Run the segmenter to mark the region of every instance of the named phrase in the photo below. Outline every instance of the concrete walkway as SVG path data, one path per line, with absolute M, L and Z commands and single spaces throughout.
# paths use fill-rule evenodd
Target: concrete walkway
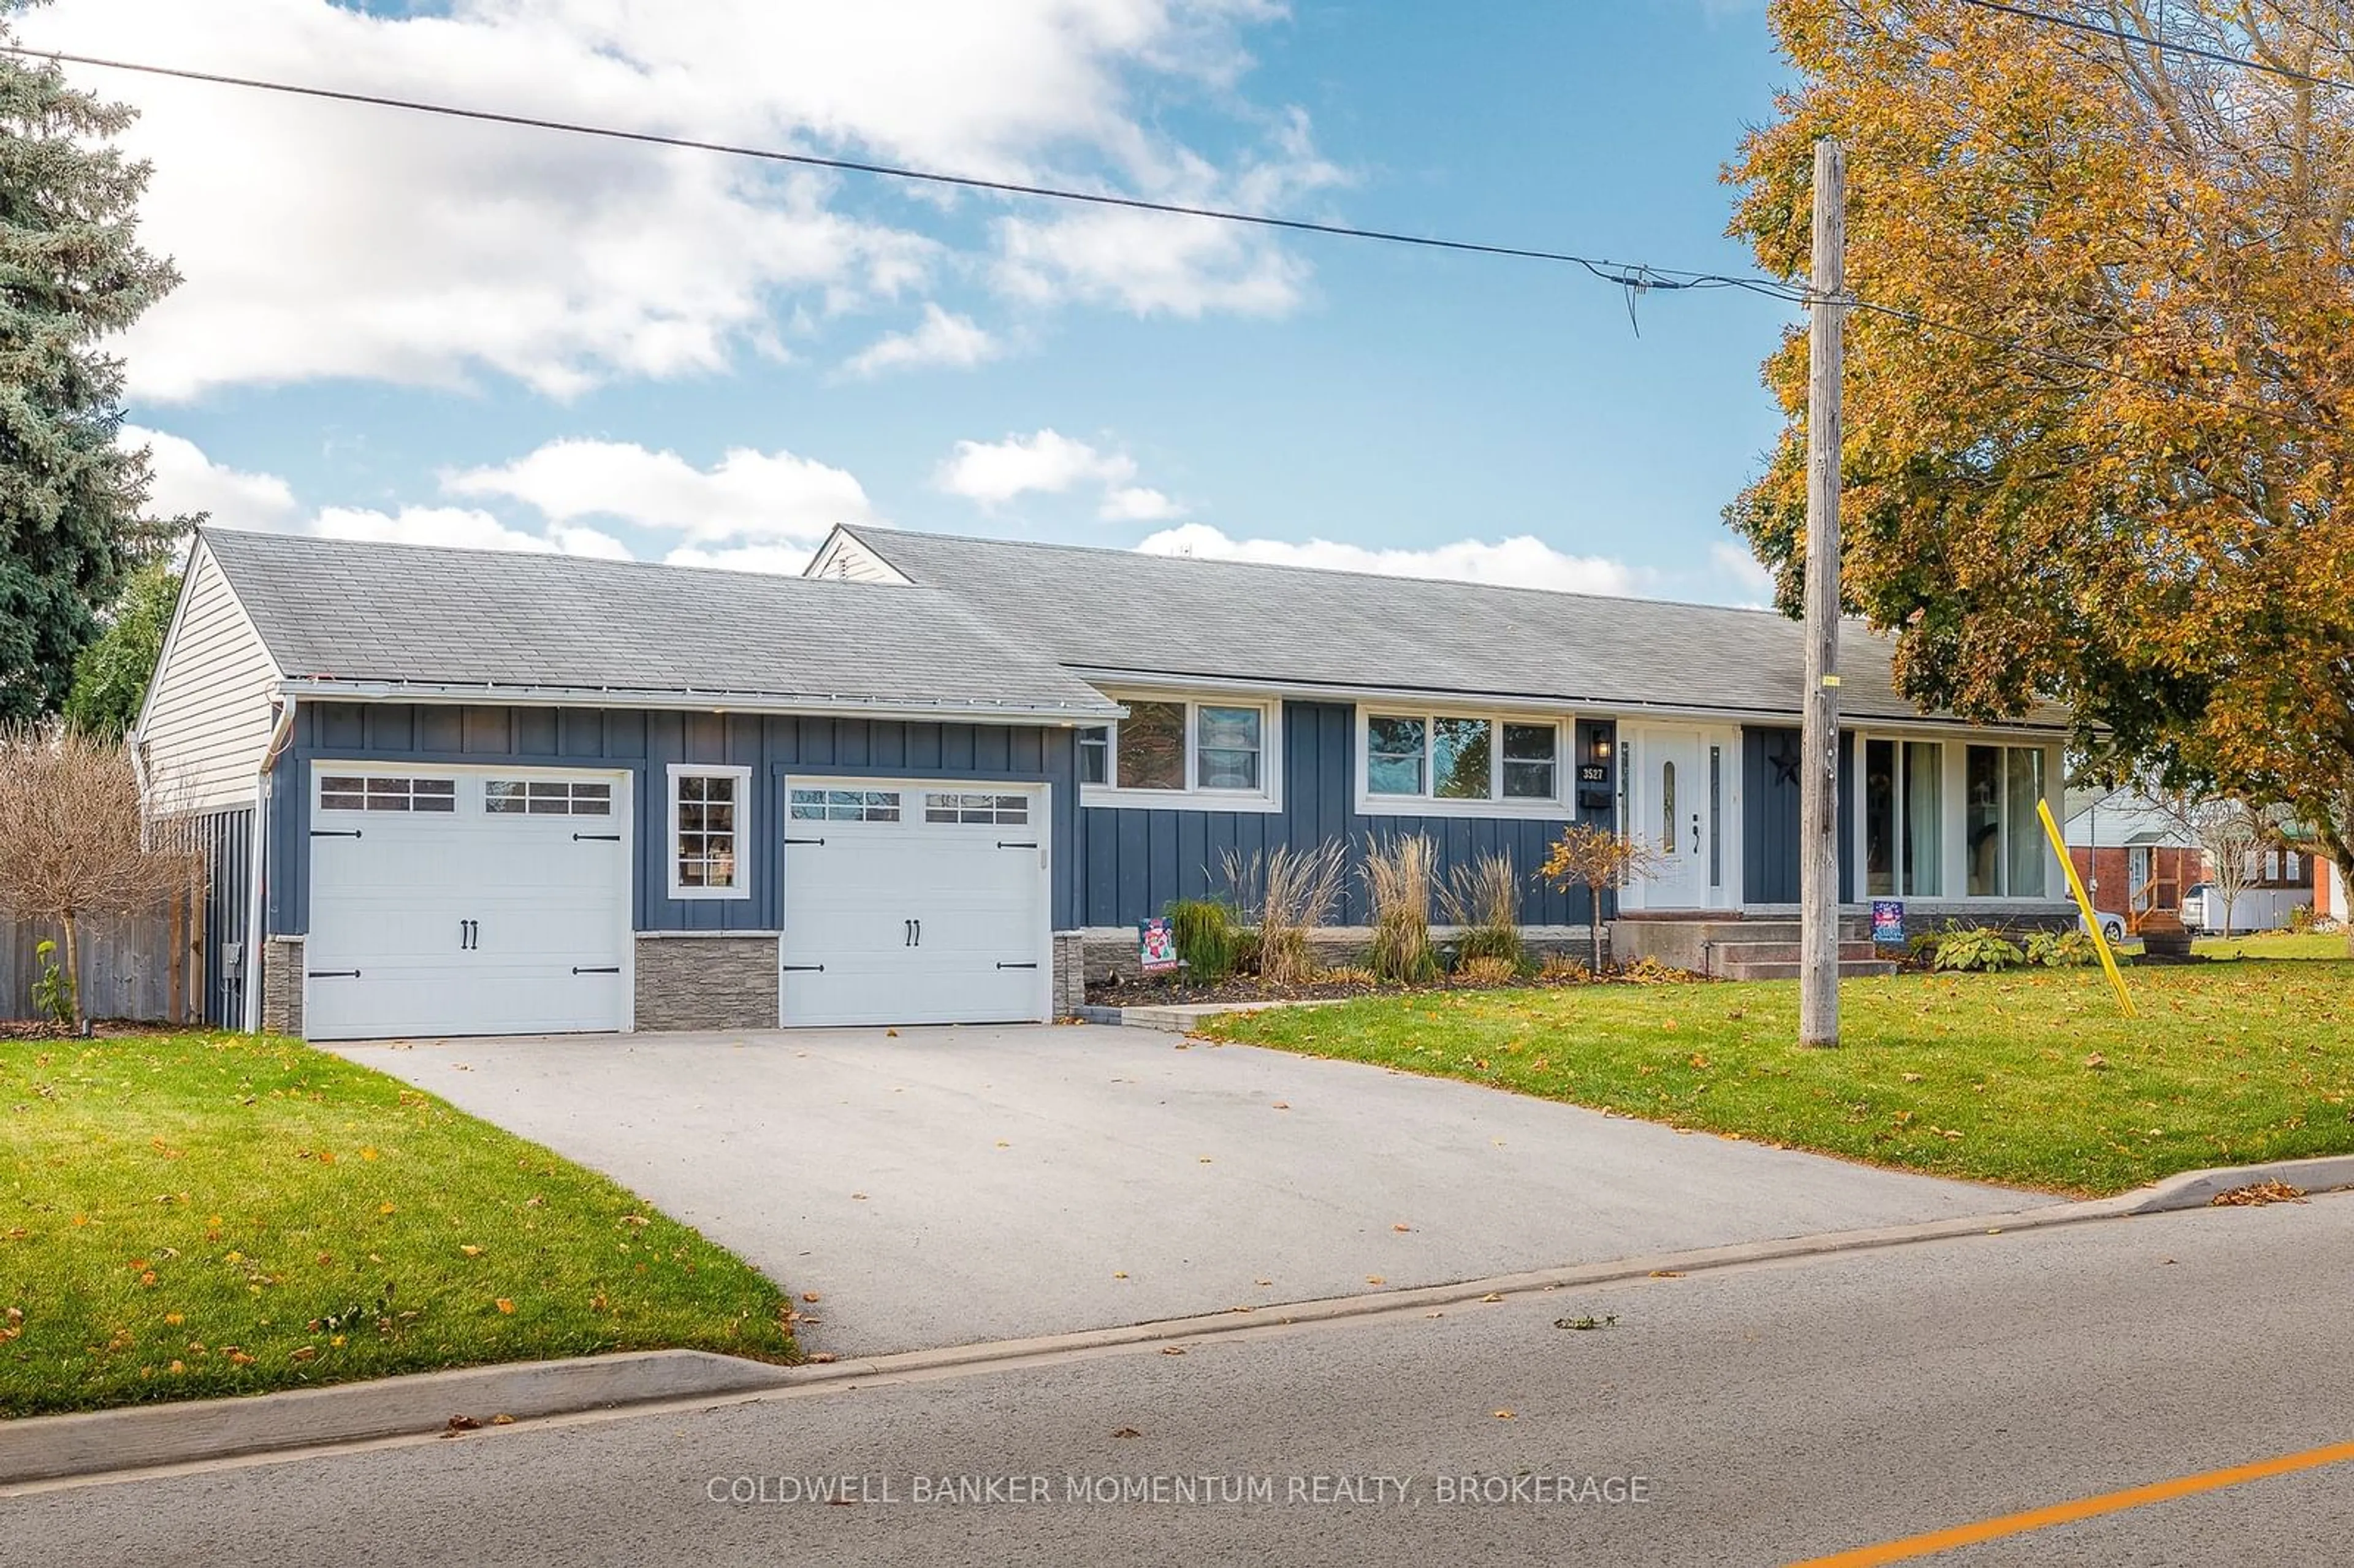
M 1622 1118 L 1458 1083 L 1137 1030 L 1079 1025 L 485 1039 L 343 1045 L 336 1050 L 604 1171 L 800 1291 L 820 1293 L 811 1348 L 861 1355 L 1095 1328 L 1675 1250 L 2014 1210 L 2051 1202 L 2046 1196 L 1916 1177 Z

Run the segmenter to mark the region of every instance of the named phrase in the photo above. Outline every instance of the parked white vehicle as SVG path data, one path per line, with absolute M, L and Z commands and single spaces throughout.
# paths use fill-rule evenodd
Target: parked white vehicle
M 2187 928 L 2211 935 L 2241 934 L 2286 928 L 2296 909 L 2312 901 L 2309 891 L 2295 888 L 2250 888 L 2232 901 L 2229 933 L 2222 930 L 2225 903 L 2211 883 L 2201 882 L 2186 892 L 2181 902 L 2180 916 Z
M 2126 922 L 2124 915 L 2096 908 L 2094 912 L 2096 916 L 2100 933 L 2112 945 L 2123 942 L 2127 933 Z M 2080 912 L 2079 918 L 2080 928 L 2090 930 L 2090 925 Z

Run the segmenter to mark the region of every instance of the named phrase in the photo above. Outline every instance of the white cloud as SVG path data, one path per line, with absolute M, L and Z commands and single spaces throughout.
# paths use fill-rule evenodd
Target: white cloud
M 991 507 L 1029 493 L 1063 493 L 1084 484 L 1122 485 L 1136 475 L 1136 464 L 1123 453 L 1106 450 L 1044 428 L 1028 437 L 1011 435 L 998 443 L 960 440 L 937 475 L 936 483 L 942 490 Z
M 511 528 L 489 514 L 478 510 L 440 507 L 406 507 L 395 514 L 366 509 L 330 507 L 322 510 L 302 531 L 331 538 L 505 550 L 535 553 L 557 553 L 557 544 L 548 537 Z
M 150 510 L 159 517 L 207 513 L 211 523 L 233 528 L 276 529 L 289 526 L 299 510 L 291 487 L 279 476 L 243 472 L 214 462 L 193 442 L 175 435 L 126 424 L 120 431 L 118 443 L 126 448 L 148 447 L 154 481 Z
M 1323 539 L 1302 542 L 1232 538 L 1209 524 L 1189 524 L 1151 535 L 1136 547 L 1142 552 L 1340 569 L 1403 577 L 1447 579 L 1609 595 L 1629 595 L 1636 591 L 1637 573 L 1624 563 L 1607 557 L 1570 556 L 1530 535 L 1516 535 L 1492 543 L 1470 538 L 1424 549 L 1378 549 Z
M 445 474 L 442 487 L 453 495 L 520 501 L 558 524 L 603 516 L 679 535 L 688 545 L 719 546 L 819 542 L 835 523 L 874 522 L 875 511 L 859 481 L 846 471 L 781 450 L 729 450 L 712 469 L 698 469 L 675 453 L 622 442 L 567 439 L 549 442 L 511 464 Z
M 1128 486 L 1112 490 L 1106 496 L 1098 511 L 1098 517 L 1108 521 L 1130 522 L 1151 522 L 1165 521 L 1182 515 L 1185 509 L 1160 490 L 1140 486 Z
M 219 386 L 348 376 L 453 387 L 492 371 L 562 397 L 613 378 L 712 373 L 746 351 L 783 355 L 786 321 L 820 320 L 924 290 L 953 260 L 907 217 L 917 202 L 997 210 L 994 198 L 919 192 L 720 157 L 78 68 L 73 75 L 144 111 L 122 144 L 156 165 L 143 217 L 146 241 L 175 256 L 189 281 L 137 326 L 123 347 L 138 397 L 187 399 Z M 884 0 L 827 5 L 755 0 L 478 0 L 410 15 L 377 16 L 328 0 L 60 0 L 20 21 L 27 44 L 530 115 L 940 167 L 987 176 L 1245 202 L 1296 196 L 1331 182 L 1298 114 L 1270 116 L 1239 101 L 1243 30 L 1280 17 L 1277 0 Z M 1021 217 L 987 230 L 1001 284 L 1027 300 L 1078 299 L 1144 312 L 1278 311 L 1299 297 L 1305 269 L 1268 238 L 1127 214 L 1087 213 L 1063 221 Z M 1218 137 L 1239 131 L 1261 150 L 1221 165 L 1161 128 L 1158 89 L 1206 97 Z M 907 346 L 884 355 L 941 350 L 949 341 L 928 318 Z
M 890 370 L 932 365 L 965 368 L 996 356 L 1002 348 L 997 340 L 968 317 L 947 312 L 935 303 L 927 302 L 922 322 L 914 331 L 886 334 L 847 361 L 843 369 L 852 375 L 869 378 Z
M 1772 602 L 1775 586 L 1772 575 L 1744 546 L 1719 540 L 1711 546 L 1710 556 L 1712 565 L 1722 577 L 1732 579 L 1738 591 L 1746 596 L 1744 602 L 1759 608 Z

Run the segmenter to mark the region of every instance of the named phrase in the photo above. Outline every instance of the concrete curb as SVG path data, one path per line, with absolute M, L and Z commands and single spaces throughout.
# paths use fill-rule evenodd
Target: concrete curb
M 1191 1034 L 1202 1021 L 1214 1015 L 1276 1009 L 1330 1006 L 1345 998 L 1310 998 L 1306 999 L 1220 1002 L 1105 1005 L 1090 1003 L 1078 1006 L 1072 1015 L 1085 1022 L 1146 1029 L 1178 1034 Z
M 441 1372 L 267 1394 L 150 1405 L 0 1422 L 0 1486 L 436 1432 L 461 1415 L 487 1427 L 500 1415 L 523 1418 L 776 1388 L 790 1382 L 790 1369 L 772 1364 L 694 1351 L 672 1350 Z
M 2123 1213 L 2144 1214 L 2207 1207 L 2217 1194 L 2264 1182 L 2278 1181 L 2309 1193 L 2354 1189 L 2354 1156 L 2332 1156 L 2181 1172 L 2108 1202 L 2134 1202 Z

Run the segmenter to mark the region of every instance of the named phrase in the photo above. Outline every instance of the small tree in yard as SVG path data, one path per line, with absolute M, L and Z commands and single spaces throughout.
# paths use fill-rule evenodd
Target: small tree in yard
M 1554 842 L 1538 874 L 1558 890 L 1582 886 L 1589 893 L 1590 972 L 1597 976 L 1603 972 L 1601 909 L 1604 892 L 1622 887 L 1637 876 L 1657 868 L 1661 856 L 1640 837 L 1619 835 L 1606 827 L 1575 822 Z
M 2206 878 L 2223 908 L 2220 935 L 2231 935 L 2233 908 L 2255 877 L 2257 852 L 2275 835 L 2266 818 L 2240 798 L 2227 795 L 2205 795 L 2177 791 L 2158 794 L 2156 804 L 2199 844 L 2206 863 Z
M 126 748 L 67 729 L 19 727 L 0 734 L 0 913 L 19 919 L 54 919 L 63 935 L 61 974 L 70 987 L 70 1021 L 78 1031 L 88 1024 L 78 984 L 81 918 L 86 916 L 133 916 L 154 912 L 190 879 L 189 859 L 153 846 L 143 819 L 141 788 Z

